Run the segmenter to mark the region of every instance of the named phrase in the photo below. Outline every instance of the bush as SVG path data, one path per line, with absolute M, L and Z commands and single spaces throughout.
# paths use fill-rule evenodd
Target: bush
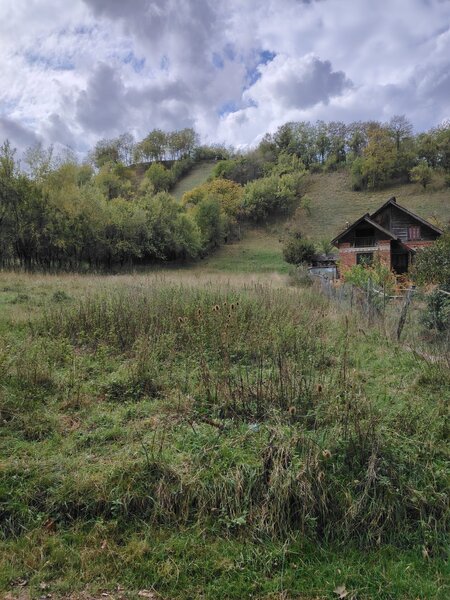
M 351 173 L 352 189 L 355 191 L 360 191 L 366 189 L 367 185 L 367 178 L 363 174 L 363 161 L 360 156 L 353 161 L 351 169 Z
M 410 176 L 412 181 L 418 183 L 422 185 L 423 189 L 426 189 L 426 186 L 432 181 L 433 173 L 433 169 L 423 159 L 420 163 L 410 170 Z
M 448 231 L 430 247 L 422 249 L 417 252 L 414 268 L 412 273 L 415 280 L 419 285 L 430 283 L 442 285 L 450 285 L 450 231 Z
M 427 329 L 433 329 L 439 332 L 450 331 L 450 297 L 438 290 L 436 290 L 427 297 L 427 306 L 421 316 L 421 322 L 425 327 Z M 444 291 L 450 292 L 450 286 L 443 286 L 445 287 Z
M 230 158 L 230 151 L 225 148 L 224 146 L 216 145 L 209 146 L 205 145 L 206 146 L 199 146 L 195 148 L 193 157 L 196 162 L 204 161 L 219 160 L 226 160 Z
M 172 186 L 191 170 L 195 162 L 192 158 L 188 157 L 180 160 L 175 161 L 170 170 L 171 177 L 172 181 L 171 182 L 171 186 Z
M 386 294 L 391 294 L 394 292 L 396 281 L 395 277 L 391 270 L 385 265 L 381 261 L 376 255 L 372 264 L 373 265 L 365 265 L 359 264 L 345 271 L 343 275 L 344 280 L 357 286 L 365 289 L 370 285 L 377 287 L 383 288 Z
M 294 206 L 300 195 L 301 187 L 303 180 L 303 173 L 300 174 L 291 173 L 280 176 L 273 175 L 259 179 L 249 183 L 245 187 L 243 201 L 244 210 L 248 218 L 254 221 L 259 222 L 266 220 L 270 216 L 276 214 L 289 212 Z
M 162 164 L 158 163 L 153 163 L 146 172 L 146 176 L 151 183 L 153 184 L 155 192 L 168 191 L 173 183 L 173 177 L 172 172 L 165 168 Z
M 315 254 L 315 247 L 313 242 L 307 238 L 303 238 L 298 234 L 293 235 L 295 236 L 290 237 L 283 247 L 283 256 L 287 263 L 298 265 L 305 262 L 309 262 Z

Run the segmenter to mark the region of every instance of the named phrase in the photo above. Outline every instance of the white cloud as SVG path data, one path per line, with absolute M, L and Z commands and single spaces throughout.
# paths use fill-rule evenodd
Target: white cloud
M 231 0 L 225 4 L 210 0 L 134 0 L 133 4 L 117 0 L 75 0 L 62 6 L 57 0 L 2 0 L 0 7 L 0 70 L 2 77 L 0 92 L 0 137 L 8 136 L 19 147 L 37 140 L 71 146 L 83 152 L 99 138 L 131 130 L 138 138 L 154 127 L 169 128 L 195 126 L 206 141 L 224 141 L 238 145 L 249 144 L 287 120 L 386 119 L 395 113 L 406 114 L 420 130 L 450 117 L 450 3 L 437 0 L 385 0 L 350 3 L 343 0 L 304 1 L 300 0 Z
M 276 103 L 283 109 L 305 109 L 313 107 L 319 103 L 328 104 L 331 98 L 341 95 L 353 85 L 342 71 L 334 72 L 329 61 L 322 61 L 313 55 L 309 55 L 299 58 L 278 55 L 266 65 L 259 67 L 261 78 L 244 94 L 259 104 L 263 103 Z

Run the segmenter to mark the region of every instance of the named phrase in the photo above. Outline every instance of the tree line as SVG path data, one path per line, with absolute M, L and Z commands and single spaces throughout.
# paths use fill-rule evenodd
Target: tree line
M 195 161 L 203 159 L 225 158 L 229 156 L 229 151 L 221 145 L 211 146 L 200 146 L 199 137 L 193 128 L 184 128 L 184 129 L 166 132 L 160 129 L 152 129 L 141 141 L 135 141 L 131 133 L 124 133 L 115 138 L 99 140 L 89 155 L 89 159 L 97 168 L 101 168 L 104 164 L 112 163 L 116 164 L 120 163 L 127 166 L 144 163 L 186 160 L 192 159 Z
M 286 154 L 299 158 L 307 171 L 311 173 L 335 171 L 341 169 L 350 169 L 353 189 L 359 190 L 380 188 L 394 181 L 416 181 L 426 188 L 435 173 L 443 173 L 446 183 L 450 187 L 450 120 L 425 132 L 414 134 L 412 124 L 403 116 L 394 116 L 388 123 L 358 121 L 348 124 L 341 122 L 288 122 L 279 127 L 274 133 L 266 134 L 256 149 L 222 162 L 217 168 L 216 174 L 243 184 L 263 176 L 269 164 L 277 162 L 279 156 Z

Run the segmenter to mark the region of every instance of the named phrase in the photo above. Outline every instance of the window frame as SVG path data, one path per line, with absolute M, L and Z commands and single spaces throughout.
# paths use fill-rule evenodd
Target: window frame
M 408 241 L 416 241 L 421 240 L 421 229 L 420 225 L 411 225 L 409 226 L 408 227 Z
M 374 258 L 374 252 L 360 252 L 356 253 L 356 264 L 359 265 L 370 266 L 373 264 Z M 363 257 L 368 257 L 369 259 L 368 261 L 362 260 L 360 259 Z

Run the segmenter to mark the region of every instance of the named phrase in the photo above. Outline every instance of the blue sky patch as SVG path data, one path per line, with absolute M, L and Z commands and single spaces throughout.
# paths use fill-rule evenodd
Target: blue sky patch
M 24 59 L 31 65 L 36 65 L 46 69 L 57 70 L 75 70 L 75 63 L 67 56 L 62 55 L 60 56 L 52 55 L 54 56 L 46 56 L 32 50 L 28 50 L 24 52 Z
M 212 58 L 212 62 L 214 66 L 218 69 L 223 69 L 224 67 L 224 62 L 222 58 L 218 53 L 214 52 Z
M 221 117 L 225 116 L 230 113 L 237 112 L 239 109 L 235 101 L 228 101 L 223 104 L 220 107 L 217 112 L 218 116 Z
M 256 64 L 251 67 L 247 68 L 246 77 L 246 84 L 244 89 L 248 89 L 253 85 L 261 78 L 261 74 L 257 68 L 261 65 L 265 65 L 272 61 L 276 57 L 276 53 L 272 52 L 268 50 L 263 50 L 258 53 L 257 58 Z
M 141 73 L 144 68 L 145 64 L 145 58 L 138 59 L 135 54 L 131 50 L 123 59 L 124 64 L 129 64 L 133 69 L 136 73 Z

